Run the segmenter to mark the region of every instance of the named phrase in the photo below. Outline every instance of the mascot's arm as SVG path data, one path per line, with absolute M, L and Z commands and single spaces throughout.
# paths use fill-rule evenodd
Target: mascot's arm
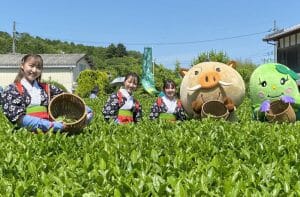
M 234 103 L 231 98 L 227 97 L 225 97 L 224 102 L 224 104 L 228 110 L 230 112 L 234 111 L 235 106 Z
M 195 113 L 200 114 L 201 112 L 201 108 L 203 104 L 203 102 L 199 99 L 192 102 L 192 109 L 193 109 Z

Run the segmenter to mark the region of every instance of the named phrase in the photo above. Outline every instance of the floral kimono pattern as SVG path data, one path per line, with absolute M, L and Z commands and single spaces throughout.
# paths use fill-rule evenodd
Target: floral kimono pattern
M 102 112 L 106 121 L 108 121 L 111 119 L 115 121 L 117 120 L 118 116 L 119 109 L 124 105 L 127 100 L 126 97 L 122 96 L 118 96 L 118 93 L 114 93 L 112 94 L 111 94 L 103 108 Z M 138 122 L 141 120 L 142 116 L 142 108 L 138 101 L 134 99 L 134 106 L 131 110 L 133 113 L 133 122 Z
M 3 113 L 12 123 L 16 123 L 18 119 L 26 114 L 26 109 L 29 105 L 31 102 L 31 97 L 28 92 L 23 85 L 21 85 L 23 90 L 21 93 L 16 84 L 10 84 L 6 89 L 1 95 Z M 47 92 L 41 87 L 41 106 L 48 106 L 49 104 L 49 100 Z M 50 96 L 51 98 L 56 95 L 63 93 L 64 92 L 60 89 L 54 86 L 49 84 Z
M 168 109 L 167 105 L 165 104 L 161 98 L 158 98 L 157 100 L 152 106 L 150 110 L 150 113 L 149 118 L 152 120 L 159 118 L 159 115 L 162 113 L 167 113 Z M 180 100 L 177 100 L 177 105 L 173 114 L 176 116 L 176 120 L 178 120 L 182 121 L 186 120 L 186 115 L 184 110 L 181 104 Z

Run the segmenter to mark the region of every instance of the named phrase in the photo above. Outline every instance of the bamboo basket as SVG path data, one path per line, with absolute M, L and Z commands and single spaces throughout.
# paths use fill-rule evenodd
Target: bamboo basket
M 202 106 L 201 114 L 201 118 L 212 117 L 214 119 L 222 119 L 222 118 L 226 120 L 228 118 L 229 114 L 229 112 L 224 104 L 224 103 L 221 102 L 217 100 L 213 100 L 211 101 L 205 102 Z
M 64 123 L 66 126 L 64 130 L 63 129 L 64 132 L 75 133 L 79 132 L 83 129 L 86 124 L 86 119 L 87 113 L 85 107 L 85 103 L 79 96 L 72 94 L 68 93 L 64 93 L 54 97 L 50 102 L 49 105 L 49 113 L 50 119 L 55 120 L 59 117 L 62 116 L 66 117 L 66 118 L 75 120 L 74 122 L 68 123 Z
M 270 109 L 267 113 L 266 111 L 266 117 L 269 122 L 275 122 L 279 123 L 288 122 L 292 123 L 296 121 L 296 115 L 294 110 L 290 103 L 284 103 L 284 102 L 280 100 L 277 100 L 270 103 Z

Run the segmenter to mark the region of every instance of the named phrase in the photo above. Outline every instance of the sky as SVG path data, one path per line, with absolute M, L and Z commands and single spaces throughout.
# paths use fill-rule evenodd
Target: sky
M 233 60 L 251 61 L 256 64 L 261 64 L 267 59 L 272 59 L 274 47 L 261 40 L 274 29 L 274 23 L 278 29 L 290 27 L 300 23 L 300 16 L 299 12 L 300 0 L 283 1 L 275 0 L 183 0 L 104 0 L 53 0 L 49 1 L 43 0 L 32 0 L 20 1 L 12 0 L 6 1 L 2 0 L 0 10 L 0 30 L 12 34 L 14 20 L 18 32 L 25 32 L 31 35 L 49 39 L 58 40 L 91 46 L 97 46 L 106 47 L 112 43 L 116 44 L 120 43 L 124 44 L 127 50 L 134 50 L 143 53 L 144 47 L 152 47 L 153 60 L 158 64 L 162 64 L 169 68 L 174 68 L 176 61 L 180 63 L 181 67 L 189 67 L 192 61 L 200 54 L 213 50 L 217 52 L 223 51 Z

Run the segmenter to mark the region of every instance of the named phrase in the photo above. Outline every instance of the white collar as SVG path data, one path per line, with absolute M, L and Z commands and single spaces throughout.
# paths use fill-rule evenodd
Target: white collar
M 125 103 L 124 104 L 120 109 L 129 110 L 131 110 L 134 105 L 133 96 L 130 95 L 126 89 L 122 88 L 120 88 L 120 91 L 122 95 L 123 96 L 127 99 Z
M 167 107 L 167 113 L 174 113 L 177 106 L 177 99 L 175 98 L 171 100 L 166 96 L 163 96 L 162 99 L 163 101 Z
M 122 88 L 120 88 L 120 91 L 125 98 L 127 98 L 127 99 L 132 97 L 128 92 L 126 89 Z
M 165 94 L 164 96 L 162 96 L 163 101 L 171 102 L 175 102 L 178 100 L 174 97 L 171 101 L 169 98 L 169 96 L 168 98 Z
M 33 85 L 28 82 L 24 77 L 20 82 L 21 82 L 21 83 L 25 88 L 28 92 L 31 98 L 31 102 L 30 105 L 40 105 L 41 103 L 41 87 L 39 86 L 37 81 L 35 80 L 34 79 Z
M 21 81 L 20 81 L 23 86 L 29 91 L 33 89 L 34 88 L 40 89 L 40 87 L 35 79 L 32 85 L 29 81 L 24 78 L 22 78 Z

